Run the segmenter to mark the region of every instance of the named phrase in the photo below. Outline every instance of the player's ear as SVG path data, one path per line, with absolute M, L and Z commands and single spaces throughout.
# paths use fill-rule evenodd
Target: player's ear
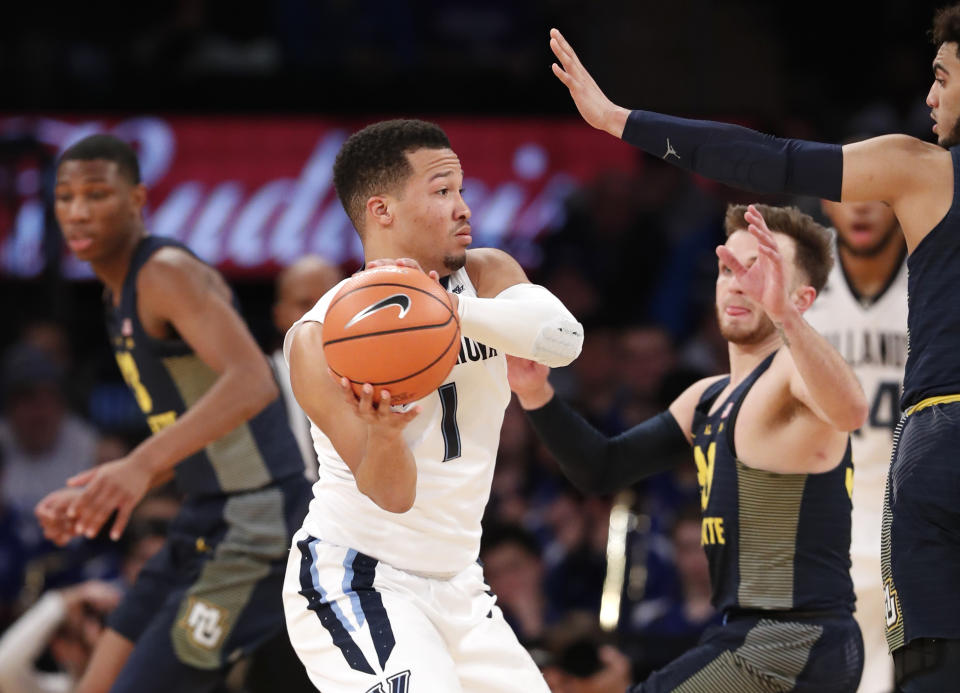
M 388 198 L 384 196 L 372 196 L 367 200 L 366 207 L 367 213 L 379 226 L 389 226 L 393 220 L 392 207 Z
M 816 289 L 812 286 L 804 284 L 798 287 L 794 293 L 794 304 L 801 314 L 810 308 L 817 295 Z
M 138 216 L 140 216 L 147 200 L 147 189 L 144 183 L 139 183 L 133 187 L 131 194 L 132 201 L 137 212 Z

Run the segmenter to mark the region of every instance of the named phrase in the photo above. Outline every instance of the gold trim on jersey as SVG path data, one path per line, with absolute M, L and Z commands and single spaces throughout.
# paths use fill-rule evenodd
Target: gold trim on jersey
M 960 402 L 960 394 L 954 394 L 952 395 L 944 395 L 927 398 L 910 407 L 905 411 L 905 415 L 909 416 L 916 412 L 934 405 L 945 404 L 949 403 Z

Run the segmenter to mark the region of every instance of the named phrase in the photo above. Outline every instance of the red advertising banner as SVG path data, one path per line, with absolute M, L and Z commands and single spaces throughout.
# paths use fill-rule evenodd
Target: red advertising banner
M 317 253 L 346 266 L 360 263 L 360 244 L 336 197 L 332 184 L 332 162 L 345 137 L 371 120 L 298 117 L 139 116 L 127 118 L 88 119 L 44 117 L 0 117 L 0 266 L 6 275 L 30 277 L 44 268 L 44 235 L 55 232 L 55 222 L 46 216 L 52 177 L 51 163 L 60 151 L 85 135 L 107 131 L 130 141 L 137 149 L 149 195 L 147 224 L 152 233 L 177 238 L 231 277 L 268 276 L 305 253 Z M 464 195 L 472 210 L 475 246 L 531 247 L 536 237 L 562 221 L 563 201 L 573 188 L 605 169 L 630 167 L 635 158 L 631 148 L 573 118 L 556 120 L 440 118 L 436 121 L 446 130 L 465 170 Z M 90 276 L 89 269 L 63 252 L 64 273 L 77 278 Z

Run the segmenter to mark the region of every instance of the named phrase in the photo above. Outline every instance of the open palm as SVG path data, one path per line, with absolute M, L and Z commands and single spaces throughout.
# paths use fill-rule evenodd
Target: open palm
M 776 241 L 762 216 L 754 206 L 750 204 L 744 218 L 748 223 L 748 231 L 758 240 L 758 253 L 756 261 L 748 267 L 744 267 L 726 246 L 718 246 L 717 255 L 734 273 L 744 293 L 750 298 L 760 304 L 771 319 L 776 322 L 780 322 L 791 307 L 785 277 L 784 260 Z

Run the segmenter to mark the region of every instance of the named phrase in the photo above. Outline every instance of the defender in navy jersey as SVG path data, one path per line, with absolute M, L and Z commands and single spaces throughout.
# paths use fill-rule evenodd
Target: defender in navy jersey
M 589 124 L 667 161 L 729 185 L 765 192 L 803 194 L 836 201 L 881 201 L 890 205 L 898 218 L 909 252 L 909 346 L 901 402 L 903 412 L 887 483 L 881 547 L 887 645 L 893 654 L 896 683 L 904 693 L 954 691 L 960 676 L 960 473 L 956 460 L 960 414 L 960 314 L 953 299 L 960 276 L 960 44 L 960 4 L 938 10 L 931 35 L 938 50 L 932 64 L 934 80 L 927 95 L 937 146 L 905 135 L 888 135 L 842 146 L 773 137 L 732 125 L 685 119 L 619 107 L 604 95 L 560 32 L 551 30 L 550 46 L 561 64 L 552 66 L 554 73 L 568 89 L 580 113 Z
M 532 424 L 571 480 L 585 492 L 611 492 L 673 465 L 679 453 L 692 445 L 701 493 L 702 522 L 701 537 L 710 565 L 713 604 L 723 615 L 723 625 L 707 631 L 698 646 L 638 685 L 635 692 L 732 693 L 768 691 L 854 692 L 860 679 L 863 651 L 859 628 L 853 618 L 854 598 L 850 569 L 852 467 L 848 432 L 861 426 L 867 415 L 867 402 L 853 372 L 838 352 L 801 317 L 825 283 L 832 262 L 829 232 L 794 208 L 757 207 L 728 209 L 726 246 L 720 246 L 716 306 L 721 332 L 729 343 L 731 374 L 698 381 L 679 396 L 667 411 L 614 438 L 604 437 L 555 397 L 543 366 L 511 359 L 509 380 Z
M 66 149 L 58 164 L 54 207 L 68 245 L 80 259 L 88 261 L 104 284 L 108 331 L 117 363 L 153 434 L 123 459 L 110 462 L 68 480 L 68 488 L 48 495 L 36 509 L 47 536 L 61 543 L 78 534 L 93 537 L 116 511 L 110 534 L 116 540 L 145 491 L 174 477 L 185 500 L 171 527 L 166 545 L 143 569 L 137 581 L 114 612 L 79 685 L 79 691 L 207 691 L 221 682 L 230 664 L 284 631 L 280 593 L 289 540 L 305 514 L 310 491 L 271 369 L 240 318 L 232 294 L 220 275 L 176 241 L 148 236 L 141 218 L 145 195 L 135 154 L 128 145 L 110 136 L 93 135 Z

